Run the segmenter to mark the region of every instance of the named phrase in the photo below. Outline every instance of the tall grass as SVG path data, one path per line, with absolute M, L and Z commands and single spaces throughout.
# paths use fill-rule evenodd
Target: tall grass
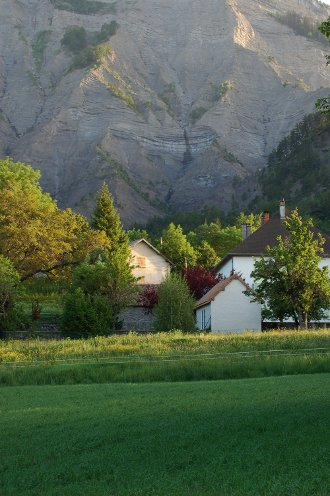
M 180 381 L 237 378 L 324 372 L 330 372 L 330 331 L 325 331 L 250 333 L 240 335 L 184 334 L 180 331 L 142 336 L 133 333 L 126 336 L 97 337 L 85 340 L 44 341 L 38 340 L 10 341 L 0 342 L 0 384 L 8 385 L 33 384 L 52 384 L 124 382 Z

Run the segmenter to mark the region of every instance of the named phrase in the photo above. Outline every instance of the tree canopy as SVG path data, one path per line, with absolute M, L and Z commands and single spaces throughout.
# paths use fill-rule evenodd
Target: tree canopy
M 40 173 L 29 166 L 19 162 L 15 163 L 10 159 L 0 160 L 0 253 L 11 260 L 23 280 L 33 276 L 37 273 L 43 273 L 55 275 L 66 267 L 77 264 L 84 259 L 88 252 L 97 247 L 106 246 L 107 241 L 104 235 L 89 228 L 87 220 L 82 216 L 75 213 L 70 209 L 60 210 L 55 202 L 48 193 L 43 192 L 39 183 Z
M 256 282 L 256 288 L 247 291 L 248 295 L 252 296 L 253 300 L 264 303 L 266 307 L 266 317 L 282 321 L 286 318 L 292 318 L 300 328 L 307 328 L 309 320 L 313 319 L 318 320 L 322 317 L 324 310 L 330 308 L 330 285 L 328 267 L 320 267 L 324 241 L 321 235 L 317 236 L 311 229 L 313 225 L 311 220 L 303 220 L 296 209 L 285 221 L 288 236 L 283 239 L 280 235 L 277 245 L 272 248 L 268 247 L 266 255 L 255 261 L 255 266 L 251 276 Z

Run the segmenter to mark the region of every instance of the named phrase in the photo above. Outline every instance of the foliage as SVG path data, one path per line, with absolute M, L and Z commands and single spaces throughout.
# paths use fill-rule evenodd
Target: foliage
M 126 233 L 129 241 L 134 241 L 140 239 L 145 239 L 150 242 L 152 240 L 151 239 L 148 233 L 145 229 L 134 228 L 130 228 Z
M 197 266 L 193 268 L 188 268 L 184 270 L 183 275 L 188 285 L 190 292 L 194 298 L 198 300 L 220 281 L 219 276 L 216 276 L 211 272 L 202 266 Z
M 187 239 L 186 235 L 184 234 L 180 225 L 176 226 L 172 223 L 162 232 L 162 243 L 160 247 L 161 252 L 174 263 L 176 270 L 180 271 L 187 266 L 193 266 L 196 264 L 197 256 L 196 252 Z
M 106 297 L 114 319 L 114 326 L 119 326 L 118 318 L 120 311 L 130 304 L 135 304 L 139 290 L 136 285 L 136 279 L 132 276 L 131 267 L 124 252 L 120 250 L 109 252 L 97 252 L 91 255 L 87 260 L 74 270 L 72 278 L 72 285 L 73 289 L 80 288 L 87 295 L 98 295 Z
M 110 38 L 115 35 L 119 27 L 119 24 L 114 20 L 110 22 L 112 23 L 106 23 L 102 25 L 101 30 L 96 36 L 96 39 L 95 37 L 97 43 L 102 43 L 106 41 Z
M 190 118 L 194 123 L 198 121 L 207 111 L 207 109 L 203 107 L 197 107 L 190 112 L 189 116 Z
M 211 268 L 219 262 L 219 258 L 216 252 L 212 247 L 207 241 L 203 240 L 196 249 L 197 253 L 197 264 L 203 266 L 207 268 Z
M 319 320 L 323 315 L 323 310 L 330 308 L 330 281 L 327 267 L 320 268 L 321 255 L 323 251 L 322 247 L 324 240 L 321 236 L 317 237 L 311 229 L 313 225 L 311 220 L 303 221 L 296 210 L 284 221 L 289 235 L 284 240 L 280 235 L 277 245 L 272 248 L 268 247 L 267 255 L 255 261 L 255 266 L 251 276 L 256 282 L 256 288 L 247 291 L 246 293 L 253 297 L 253 301 L 265 302 L 269 317 L 282 321 L 287 317 L 292 317 L 300 328 L 306 328 L 310 319 Z
M 75 54 L 76 54 L 83 50 L 87 47 L 87 34 L 85 28 L 80 26 L 69 26 L 66 30 L 61 40 L 61 45 L 68 50 Z
M 219 88 L 219 97 L 221 98 L 225 96 L 227 92 L 233 89 L 234 87 L 233 83 L 230 81 L 226 81 L 222 83 L 221 84 Z
M 105 236 L 98 232 L 90 229 L 85 218 L 69 209 L 63 211 L 58 208 L 56 202 L 52 200 L 49 194 L 43 192 L 39 183 L 40 173 L 21 163 L 15 163 L 10 159 L 0 160 L 0 252 L 11 260 L 18 271 L 22 280 L 29 278 L 39 272 L 51 275 L 55 275 L 67 267 L 77 264 L 94 248 L 105 246 L 107 242 Z
M 99 66 L 103 61 L 106 57 L 110 56 L 113 52 L 112 48 L 109 45 L 103 44 L 101 45 L 93 46 L 89 46 L 80 52 L 76 54 L 73 60 L 72 67 L 74 69 L 84 68 L 92 65 Z
M 242 224 L 246 224 L 250 225 L 252 234 L 254 232 L 261 227 L 261 224 L 262 214 L 258 213 L 259 214 L 255 213 L 245 214 L 244 212 L 240 212 L 235 222 L 235 227 L 239 229 L 241 229 Z
M 268 167 L 264 169 L 259 178 L 262 190 L 262 200 L 255 204 L 255 208 L 274 210 L 278 205 L 278 199 L 284 196 L 288 204 L 298 206 L 302 214 L 312 216 L 320 227 L 330 231 L 330 212 L 328 207 L 329 203 L 330 171 L 329 158 L 330 126 L 326 116 L 319 114 L 313 114 L 305 117 L 286 138 L 281 141 L 277 148 L 269 156 Z
M 282 15 L 278 14 L 274 16 L 276 20 L 289 27 L 297 34 L 320 42 L 321 43 L 327 43 L 327 39 L 322 35 L 327 34 L 320 30 L 319 29 L 318 21 L 313 18 L 300 15 L 294 11 L 289 11 Z
M 146 285 L 143 289 L 142 293 L 139 296 L 139 302 L 142 306 L 144 310 L 145 314 L 152 314 L 155 306 L 158 302 L 158 291 L 156 286 L 152 285 Z
M 159 331 L 169 331 L 175 329 L 180 329 L 183 331 L 192 332 L 195 328 L 195 322 L 193 313 L 194 307 L 194 301 L 191 295 L 186 281 L 178 274 L 172 272 L 160 285 L 158 291 L 158 303 L 155 308 L 155 329 Z
M 230 226 L 223 228 L 219 222 L 213 222 L 209 224 L 205 223 L 201 225 L 193 232 L 189 233 L 188 239 L 197 250 L 199 246 L 202 246 L 203 241 L 206 241 L 213 249 L 217 257 L 221 258 L 233 248 L 239 244 L 241 240 L 241 228 L 237 228 L 236 226 Z
M 17 301 L 20 291 L 19 285 L 20 281 L 19 275 L 11 261 L 0 254 L 0 330 L 11 330 L 18 326 L 22 317 L 20 309 L 17 305 Z
M 64 335 L 73 338 L 84 338 L 99 335 L 106 335 L 110 333 L 114 326 L 114 318 L 112 313 L 112 309 L 110 305 L 107 297 L 96 294 L 85 294 L 81 288 L 76 288 L 65 296 L 61 329 Z
M 95 0 L 50 0 L 52 4 L 56 9 L 63 10 L 67 11 L 85 15 L 102 14 L 114 14 L 116 11 L 116 2 L 110 3 L 106 3 L 101 1 Z
M 328 116 L 329 119 L 330 115 L 330 96 L 322 98 L 321 98 L 317 100 L 316 104 L 316 108 L 320 111 Z M 327 37 L 323 39 L 327 39 L 330 43 L 330 17 L 320 25 L 319 29 L 322 34 Z M 327 65 L 329 65 L 330 63 L 330 57 L 329 53 L 326 57 Z
M 109 245 L 108 249 L 109 253 L 113 253 L 119 250 L 129 258 L 130 252 L 128 246 L 128 238 L 124 230 L 123 230 L 119 214 L 115 208 L 113 197 L 108 188 L 107 184 L 104 182 L 100 191 L 98 192 L 96 200 L 96 206 L 93 214 L 91 223 L 92 227 L 105 233 L 109 241 Z
M 51 33 L 52 32 L 48 30 L 44 30 L 44 31 L 39 32 L 34 39 L 32 45 L 32 51 L 36 66 L 37 70 L 40 70 L 42 66 L 44 59 L 44 52 L 50 39 Z

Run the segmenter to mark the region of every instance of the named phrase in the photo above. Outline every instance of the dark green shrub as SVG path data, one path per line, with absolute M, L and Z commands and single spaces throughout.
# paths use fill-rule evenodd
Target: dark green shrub
M 79 53 L 87 47 L 87 36 L 86 31 L 83 27 L 77 26 L 70 26 L 66 31 L 61 41 L 62 46 L 68 50 L 75 54 Z
M 102 43 L 108 40 L 111 36 L 115 35 L 119 26 L 119 24 L 114 20 L 109 24 L 103 24 L 100 32 L 96 35 L 96 39 L 97 43 Z
M 76 338 L 110 334 L 114 326 L 112 310 L 107 297 L 94 294 L 85 294 L 81 288 L 78 288 L 67 294 L 65 298 L 62 322 L 62 331 L 65 336 Z

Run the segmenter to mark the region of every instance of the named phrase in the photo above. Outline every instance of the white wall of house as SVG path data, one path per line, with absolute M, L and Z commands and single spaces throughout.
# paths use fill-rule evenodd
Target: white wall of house
M 211 330 L 211 303 L 208 304 L 196 310 L 196 323 L 197 329 L 202 331 L 205 330 Z
M 244 278 L 246 282 L 250 287 L 254 287 L 254 281 L 251 277 L 251 273 L 253 270 L 255 261 L 259 259 L 259 257 L 242 257 L 234 256 L 226 262 L 226 263 L 221 269 L 218 274 L 223 274 L 226 278 L 230 276 L 232 269 L 237 273 L 241 274 L 242 278 Z M 330 274 L 330 258 L 323 258 L 320 263 L 320 267 L 324 267 L 327 266 Z M 323 322 L 328 322 L 330 319 L 330 311 L 329 311 L 326 318 L 320 321 Z
M 243 257 L 234 256 L 228 260 L 218 273 L 218 275 L 221 274 L 226 277 L 229 277 L 233 271 L 242 275 L 248 285 L 252 286 L 254 282 L 250 275 L 253 270 L 255 261 L 259 258 L 254 258 L 249 256 Z
M 162 256 L 158 254 L 148 245 L 142 241 L 136 245 L 130 247 L 133 259 L 132 264 L 134 266 L 133 271 L 133 275 L 139 279 L 139 284 L 148 284 L 157 285 L 162 282 L 170 271 L 170 264 Z
M 228 286 L 215 297 L 213 301 L 196 310 L 196 322 L 198 330 L 205 330 L 204 323 L 211 324 L 210 328 L 212 332 L 233 333 L 243 332 L 244 330 L 261 331 L 261 305 L 257 303 L 251 303 L 249 298 L 243 293 L 247 288 L 238 280 L 232 280 Z
M 254 281 L 251 277 L 251 274 L 254 268 L 255 261 L 260 259 L 260 257 L 253 257 L 249 256 L 243 257 L 234 256 L 228 260 L 218 273 L 218 275 L 221 274 L 228 278 L 231 274 L 232 269 L 237 273 L 241 274 L 242 278 L 244 278 L 246 282 L 249 286 L 253 287 Z M 329 270 L 330 275 L 330 258 L 323 258 L 320 263 L 320 267 L 328 266 Z

